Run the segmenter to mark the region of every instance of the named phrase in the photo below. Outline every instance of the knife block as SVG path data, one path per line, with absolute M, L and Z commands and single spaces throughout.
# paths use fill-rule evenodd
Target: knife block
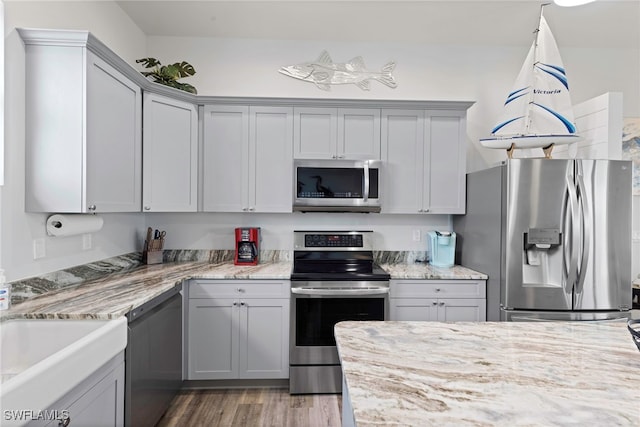
M 163 263 L 163 250 L 159 250 L 155 251 L 143 251 L 143 262 L 148 265 L 155 264 L 159 264 Z

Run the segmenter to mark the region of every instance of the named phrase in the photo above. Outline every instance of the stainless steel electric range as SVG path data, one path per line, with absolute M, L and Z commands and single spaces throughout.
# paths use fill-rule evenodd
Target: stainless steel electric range
M 373 262 L 372 231 L 294 231 L 294 251 L 293 272 L 291 276 L 290 369 L 290 394 L 341 393 L 342 375 L 334 335 L 334 324 L 347 320 L 387 320 L 389 307 L 389 275 Z

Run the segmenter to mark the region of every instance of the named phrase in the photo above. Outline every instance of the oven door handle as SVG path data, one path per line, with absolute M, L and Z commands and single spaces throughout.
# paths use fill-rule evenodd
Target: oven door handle
M 293 294 L 302 295 L 329 296 L 345 296 L 343 295 L 356 296 L 381 295 L 390 293 L 388 288 L 355 289 L 323 289 L 301 288 L 292 288 L 291 291 Z

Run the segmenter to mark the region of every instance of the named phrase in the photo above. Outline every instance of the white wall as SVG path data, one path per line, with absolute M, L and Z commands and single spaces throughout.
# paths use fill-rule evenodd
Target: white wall
M 46 235 L 45 228 L 46 214 L 28 214 L 24 212 L 25 107 L 24 100 L 25 84 L 24 45 L 14 28 L 19 27 L 79 29 L 88 29 L 117 53 L 129 61 L 145 55 L 145 37 L 116 4 L 109 2 L 55 2 L 5 1 L 5 94 L 6 98 L 5 121 L 5 185 L 0 188 L 0 228 L 1 232 L 0 253 L 0 267 L 6 270 L 7 279 L 11 281 L 138 250 L 141 245 L 134 232 L 144 229 L 144 217 L 140 214 L 114 214 L 104 215 L 104 229 L 92 235 L 92 250 L 82 250 L 82 236 L 55 238 Z M 45 239 L 46 257 L 34 260 L 32 246 L 33 239 Z
M 289 250 L 293 248 L 293 231 L 298 229 L 307 230 L 374 230 L 376 234 L 374 247 L 387 250 L 404 250 L 427 251 L 425 235 L 428 230 L 451 230 L 450 216 L 446 215 L 393 215 L 342 213 L 296 213 L 290 214 L 277 214 L 255 213 L 229 214 L 194 213 L 168 214 L 157 213 L 147 214 L 147 226 L 167 231 L 165 247 L 173 249 L 234 249 L 234 228 L 239 227 L 261 227 L 262 248 Z M 420 241 L 413 241 L 413 233 L 417 229 L 420 233 Z

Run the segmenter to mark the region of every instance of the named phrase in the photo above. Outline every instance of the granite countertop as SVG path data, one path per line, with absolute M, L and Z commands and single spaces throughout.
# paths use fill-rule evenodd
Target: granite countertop
M 171 262 L 154 265 L 141 265 L 132 269 L 107 275 L 103 277 L 86 281 L 76 286 L 64 286 L 30 298 L 1 313 L 3 319 L 16 318 L 51 318 L 82 319 L 86 318 L 111 319 L 119 317 L 188 279 L 266 279 L 289 280 L 292 266 L 291 261 L 269 262 L 255 266 L 237 266 L 228 261 L 216 264 L 198 261 L 196 262 Z
M 463 279 L 482 280 L 486 280 L 488 276 L 484 274 L 459 265 L 455 265 L 449 268 L 436 267 L 425 263 L 386 263 L 379 266 L 389 273 L 392 279 L 427 279 L 432 280 L 436 279 L 457 280 Z
M 237 266 L 233 264 L 234 252 L 221 250 L 172 250 L 164 252 L 164 263 L 153 265 L 141 264 L 141 253 L 132 253 L 76 267 L 13 283 L 12 298 L 13 307 L 9 310 L 0 312 L 0 320 L 15 318 L 59 318 L 80 319 L 87 318 L 110 319 L 119 317 L 188 279 L 260 279 L 289 280 L 293 265 L 290 251 L 261 251 L 259 264 L 255 266 Z M 393 279 L 487 279 L 485 275 L 460 266 L 449 268 L 438 268 L 422 263 L 407 262 L 407 252 L 380 252 L 378 261 Z
M 336 325 L 335 335 L 356 426 L 390 425 L 417 426 L 437 425 L 476 426 L 589 425 L 640 426 L 640 412 L 637 393 L 640 382 L 640 353 L 634 344 L 623 320 L 608 322 L 518 322 L 456 323 L 424 322 L 343 322 Z

